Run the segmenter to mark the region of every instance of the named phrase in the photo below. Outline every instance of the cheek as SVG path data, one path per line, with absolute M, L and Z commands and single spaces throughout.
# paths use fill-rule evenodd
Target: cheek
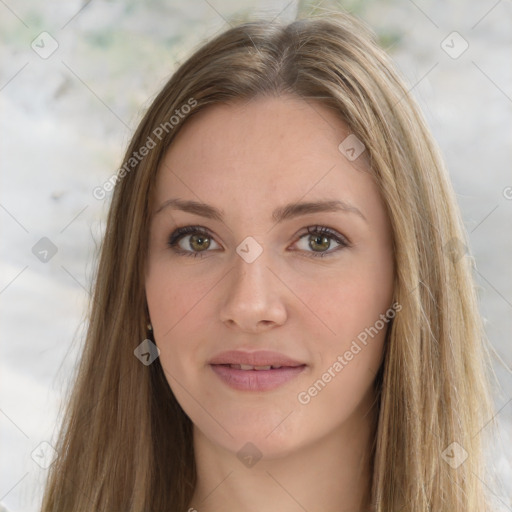
M 387 299 L 388 295 L 381 296 L 369 285 L 359 281 L 338 292 L 330 311 L 330 327 L 336 334 L 319 340 L 317 351 L 318 355 L 318 364 L 314 369 L 313 381 L 320 379 L 319 388 L 323 392 L 323 385 L 330 390 L 320 402 L 327 404 L 324 400 L 339 396 L 347 406 L 350 402 L 354 406 L 361 400 L 373 381 L 381 364 L 386 334 L 391 319 L 385 316 L 390 303 Z
M 391 305 L 392 301 L 392 274 L 383 272 L 379 267 L 372 268 L 371 265 L 353 266 L 349 270 L 323 282 L 318 280 L 318 286 L 309 288 L 308 297 L 308 304 L 311 310 L 321 319 L 328 330 L 322 329 L 325 333 L 324 338 L 331 345 L 342 349 L 345 344 L 375 324 Z M 301 284 L 304 295 L 311 282 L 306 281 Z
M 304 426 L 321 431 L 327 431 L 338 426 L 355 430 L 354 434 L 357 434 L 359 419 L 366 416 L 374 403 L 374 398 L 373 384 L 382 359 L 384 334 L 384 330 L 364 347 L 361 343 L 349 346 L 333 354 L 299 393 L 296 398 L 298 412 L 302 418 L 302 425 L 297 425 L 298 432 L 303 430 Z
M 316 350 L 317 362 L 309 379 L 305 382 L 296 399 L 305 422 L 320 422 L 319 428 L 328 428 L 329 425 L 342 424 L 355 414 L 365 415 L 373 402 L 373 383 L 382 362 L 386 335 L 395 312 L 386 315 L 392 301 L 392 289 L 390 280 L 381 288 L 376 287 L 373 277 L 367 275 L 363 278 L 354 274 L 331 285 L 332 301 L 316 301 L 323 308 L 318 311 L 325 315 L 330 328 L 337 334 L 319 338 Z
M 206 300 L 214 282 L 203 279 L 192 281 L 185 277 L 184 273 L 178 271 L 167 262 L 156 262 L 149 267 L 149 271 L 146 277 L 146 297 L 153 330 L 154 339 L 160 351 L 160 360 L 169 380 L 170 374 L 180 381 L 180 377 L 196 368 L 200 359 L 198 353 L 204 344 L 204 340 L 200 334 L 208 332 L 208 323 L 205 313 Z M 171 381 L 173 388 L 175 383 Z
M 371 385 L 381 365 L 386 334 L 395 312 L 389 309 L 392 304 L 393 292 L 393 281 L 392 260 L 384 255 L 380 260 L 372 258 L 365 259 L 361 257 L 358 262 L 351 265 L 350 271 L 340 273 L 337 277 L 326 282 L 323 291 L 318 290 L 310 296 L 310 305 L 330 330 L 323 336 L 319 337 L 315 350 L 318 360 L 311 379 L 312 384 L 319 379 L 318 390 L 312 390 L 313 395 L 321 390 L 323 397 L 317 404 L 327 406 L 329 400 L 344 397 L 343 401 L 349 409 L 361 400 Z M 307 320 L 303 317 L 312 330 L 313 320 Z M 330 390 L 323 391 L 323 385 Z
M 192 282 L 184 279 L 183 274 L 179 272 L 168 263 L 158 261 L 149 267 L 149 271 L 146 277 L 145 289 L 149 312 L 153 326 L 155 337 L 161 340 L 166 339 L 171 336 L 171 332 L 182 329 L 187 322 L 200 298 L 205 295 L 208 289 L 208 283 Z

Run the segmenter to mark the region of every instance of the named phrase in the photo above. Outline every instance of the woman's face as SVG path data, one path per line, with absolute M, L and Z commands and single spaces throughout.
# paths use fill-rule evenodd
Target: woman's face
M 353 136 L 344 143 L 345 155 L 338 146 L 350 134 L 345 124 L 328 108 L 289 95 L 211 106 L 188 121 L 173 142 L 158 173 L 151 228 L 146 283 L 147 300 L 156 344 L 160 350 L 160 361 L 172 391 L 199 433 L 212 443 L 236 453 L 249 442 L 266 457 L 278 457 L 341 431 L 356 433 L 373 401 L 373 381 L 380 365 L 393 296 L 393 257 L 390 225 L 379 193 L 364 164 L 365 152 L 355 159 L 362 147 L 355 145 Z M 196 227 L 198 231 L 176 232 L 182 227 Z M 326 201 L 339 207 L 323 208 Z

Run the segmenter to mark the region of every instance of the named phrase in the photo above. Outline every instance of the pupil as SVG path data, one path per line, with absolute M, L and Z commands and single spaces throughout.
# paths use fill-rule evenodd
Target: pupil
M 321 245 L 323 241 L 324 243 L 325 241 L 324 248 L 326 248 L 325 244 L 327 244 L 327 248 L 329 244 L 329 240 L 327 237 L 323 236 L 316 236 L 314 239 L 314 244 L 315 244 Z
M 206 242 L 204 241 L 209 239 L 200 235 L 197 235 L 193 237 L 193 243 L 197 243 L 199 246 L 199 248 Z

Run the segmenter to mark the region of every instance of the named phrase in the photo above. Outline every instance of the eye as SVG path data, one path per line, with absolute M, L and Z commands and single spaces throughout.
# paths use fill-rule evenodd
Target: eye
M 309 254 L 313 257 L 322 257 L 329 256 L 338 251 L 349 246 L 350 245 L 348 241 L 344 236 L 329 228 L 322 226 L 307 227 L 307 233 L 301 236 L 299 240 L 305 239 L 307 242 L 307 247 L 314 251 Z M 324 249 L 329 249 L 333 241 L 339 245 L 336 248 L 331 250 L 321 250 Z
M 213 239 L 207 231 L 200 227 L 196 226 L 187 226 L 177 229 L 170 235 L 168 244 L 176 253 L 188 256 L 197 257 L 203 257 L 202 253 L 207 251 L 210 246 Z M 181 242 L 187 238 L 189 238 L 188 244 L 189 248 L 192 248 L 192 251 L 188 250 L 181 245 Z
M 186 226 L 176 229 L 170 236 L 168 242 L 169 247 L 178 254 L 195 257 L 203 257 L 205 252 L 208 252 L 212 243 L 217 244 L 205 229 L 198 226 Z M 329 228 L 322 226 L 314 226 L 306 228 L 308 232 L 299 237 L 299 241 L 309 238 L 307 247 L 313 249 L 311 252 L 304 248 L 304 252 L 310 252 L 311 257 L 323 257 L 331 255 L 337 251 L 350 246 L 350 244 L 344 236 Z M 329 250 L 333 241 L 339 245 L 335 249 Z M 184 242 L 188 238 L 188 243 Z

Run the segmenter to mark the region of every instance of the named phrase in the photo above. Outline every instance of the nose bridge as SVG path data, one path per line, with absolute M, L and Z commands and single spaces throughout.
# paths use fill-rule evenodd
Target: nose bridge
M 273 274 L 270 269 L 272 265 L 270 252 L 258 248 L 252 240 L 242 242 L 238 247 L 233 269 L 228 278 L 228 286 L 226 292 L 226 297 L 221 312 L 221 320 L 230 324 L 235 324 L 247 331 L 258 329 L 261 325 L 280 324 L 285 320 L 286 313 L 282 295 L 283 290 L 279 285 L 279 281 Z
M 269 278 L 271 274 L 267 267 L 269 266 L 269 259 L 267 254 L 263 252 L 252 261 L 244 259 L 238 252 L 235 262 L 235 269 L 232 276 L 234 289 L 238 292 L 244 294 L 248 291 L 254 291 L 255 293 L 268 292 L 270 287 Z

